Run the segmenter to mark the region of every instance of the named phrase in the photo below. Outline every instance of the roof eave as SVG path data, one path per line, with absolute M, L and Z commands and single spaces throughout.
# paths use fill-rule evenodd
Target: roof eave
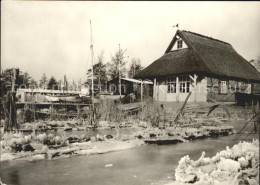
M 240 81 L 254 83 L 260 83 L 260 78 L 258 79 L 248 79 L 239 77 L 227 76 L 223 75 L 219 75 L 211 73 L 199 71 L 190 71 L 192 72 L 176 73 L 164 75 L 145 76 L 138 76 L 135 78 L 142 79 L 151 79 L 151 80 L 155 78 L 160 78 L 170 76 L 175 76 L 187 74 L 196 74 L 200 76 L 210 77 L 220 79 L 232 80 L 236 81 Z

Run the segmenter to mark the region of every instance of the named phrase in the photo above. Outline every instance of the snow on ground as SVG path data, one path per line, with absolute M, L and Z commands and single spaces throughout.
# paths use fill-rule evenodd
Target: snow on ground
M 196 161 L 191 160 L 188 156 L 184 156 L 179 162 L 179 164 L 175 171 L 176 181 L 166 185 L 183 185 L 192 183 L 195 185 L 238 185 L 242 184 L 255 185 L 259 185 L 259 140 L 254 140 L 251 142 L 241 142 L 233 146 L 232 148 L 226 147 L 226 149 L 216 154 L 214 157 L 210 158 L 205 157 L 205 152 L 202 152 L 202 156 Z

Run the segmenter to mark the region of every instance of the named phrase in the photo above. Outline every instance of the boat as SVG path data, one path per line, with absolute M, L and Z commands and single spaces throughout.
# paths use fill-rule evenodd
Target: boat
M 54 102 L 59 102 L 59 100 L 60 102 L 59 97 L 55 96 L 45 95 L 45 96 L 47 100 L 47 101 Z
M 72 102 L 77 101 L 77 97 L 75 96 L 60 96 L 59 99 L 61 101 Z
M 75 96 L 71 95 L 66 96 L 62 95 L 55 95 L 57 96 L 53 95 L 46 95 L 46 99 L 51 102 L 82 102 L 82 100 L 79 96 L 73 95 Z

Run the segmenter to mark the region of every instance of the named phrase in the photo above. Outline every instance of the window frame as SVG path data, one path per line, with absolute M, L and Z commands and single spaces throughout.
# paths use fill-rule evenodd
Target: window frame
M 191 80 L 189 76 L 190 75 L 182 75 L 180 76 L 179 77 L 179 92 L 182 93 L 189 93 L 190 91 Z
M 181 40 L 177 40 L 177 49 L 182 49 L 183 47 L 183 40 L 179 39 Z
M 237 84 L 238 85 L 237 88 L 236 92 L 246 93 L 249 87 L 249 90 L 251 94 L 252 92 L 252 84 L 251 83 L 247 83 L 242 81 L 238 81 Z
M 228 81 L 226 80 L 220 80 L 220 94 L 227 94 L 228 92 Z M 222 86 L 223 82 L 225 82 L 225 91 L 223 88 L 224 87 L 223 84 Z
M 175 76 L 168 76 L 167 79 L 167 83 L 166 81 L 167 87 L 167 93 L 169 94 L 173 94 L 171 93 L 176 94 L 177 92 L 177 77 Z

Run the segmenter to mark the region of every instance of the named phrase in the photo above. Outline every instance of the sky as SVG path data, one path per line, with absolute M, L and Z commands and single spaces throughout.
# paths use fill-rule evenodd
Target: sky
M 2 70 L 7 68 L 16 67 L 23 71 L 27 71 L 34 79 L 39 80 L 44 72 L 49 78 L 53 76 L 57 79 L 63 79 L 65 73 L 70 80 L 86 79 L 86 69 L 91 66 L 90 53 L 90 19 L 92 22 L 94 53 L 95 59 L 103 50 L 104 54 L 104 62 L 109 62 L 117 50 L 118 52 L 119 42 L 121 48 L 126 50 L 125 55 L 130 58 L 126 59 L 130 62 L 132 58 L 140 58 L 141 64 L 144 68 L 163 55 L 175 33 L 178 28 L 172 26 L 179 23 L 179 29 L 190 31 L 215 38 L 230 43 L 240 55 L 242 55 L 246 60 L 257 59 L 260 55 L 260 2 L 156 2 L 128 2 L 110 2 L 63 1 L 12 1 L 5 2 L 1 1 L 1 66 Z

